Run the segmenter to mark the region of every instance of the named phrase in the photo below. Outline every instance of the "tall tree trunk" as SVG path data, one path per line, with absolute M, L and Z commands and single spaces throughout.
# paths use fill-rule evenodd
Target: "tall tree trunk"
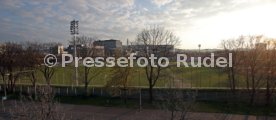
M 254 105 L 255 95 L 255 88 L 252 88 L 252 90 L 250 100 L 250 105 L 253 106 Z
M 4 73 L 2 76 L 3 84 L 4 95 L 6 96 L 7 94 L 7 86 L 6 81 Z
M 85 90 L 85 95 L 86 97 L 89 96 L 88 86 L 88 82 L 85 82 L 85 86 L 84 84 Z
M 128 89 L 124 88 L 124 104 L 127 104 L 127 90 Z
M 256 82 L 252 81 L 252 86 L 251 90 L 252 88 L 251 92 L 250 103 L 251 106 L 253 106 L 255 97 L 255 91 L 256 93 L 255 87 L 255 83 Z
M 149 103 L 152 104 L 153 102 L 153 87 L 150 83 L 149 88 Z
M 15 82 L 14 77 L 14 76 L 12 72 L 10 72 L 9 79 L 9 83 L 8 88 L 10 92 L 14 93 L 15 91 L 15 87 L 14 89 L 15 85 L 13 84 L 15 84 L 14 80 Z
M 246 78 L 246 87 L 249 92 L 249 73 L 247 69 Z
M 84 67 L 84 84 L 85 96 L 89 96 L 88 87 L 89 83 L 88 79 L 89 69 L 88 67 Z
M 271 97 L 270 91 L 269 80 L 267 78 L 266 89 L 266 103 L 265 103 L 267 107 L 270 105 L 270 101 Z
M 84 84 L 85 90 L 85 96 L 89 96 L 88 86 L 89 84 L 88 76 L 89 74 L 89 68 L 88 67 L 84 67 L 84 71 L 85 69 L 84 74 L 84 82 L 85 86 Z
M 51 85 L 51 80 L 52 79 L 48 78 L 46 79 L 47 85 L 48 86 L 50 87 Z
M 235 77 L 234 68 L 231 68 L 231 72 L 232 84 L 232 91 L 235 95 L 236 89 L 236 81 Z
M 34 89 L 34 93 L 35 101 L 37 98 L 37 85 L 36 84 L 37 80 L 35 76 L 35 73 L 33 72 L 31 73 L 32 85 Z

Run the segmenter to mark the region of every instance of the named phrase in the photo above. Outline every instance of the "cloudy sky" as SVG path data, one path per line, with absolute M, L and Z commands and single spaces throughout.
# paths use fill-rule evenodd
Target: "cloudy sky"
M 180 39 L 182 44 L 177 47 L 187 49 L 196 49 L 198 44 L 202 44 L 202 48 L 217 48 L 221 40 L 236 37 L 240 35 L 247 35 L 262 34 L 269 37 L 276 37 L 276 0 L 151 0 L 63 0 L 57 1 L 53 0 L 0 0 L 0 42 L 13 41 L 17 42 L 26 41 L 35 41 L 44 42 L 42 41 L 60 42 L 66 44 L 70 38 L 69 29 L 69 22 L 74 19 L 80 20 L 80 34 L 88 36 L 96 36 L 101 39 L 120 39 L 125 43 L 126 39 L 134 40 L 137 33 L 147 26 L 154 25 L 160 25 L 174 32 Z

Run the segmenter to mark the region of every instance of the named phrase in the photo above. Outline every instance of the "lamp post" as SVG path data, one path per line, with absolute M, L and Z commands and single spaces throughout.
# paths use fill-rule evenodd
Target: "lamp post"
M 192 83 L 193 79 L 192 74 L 192 68 L 190 71 L 190 85 L 191 83 L 190 87 L 192 90 L 193 86 Z
M 142 107 L 142 99 L 141 88 L 140 84 L 141 86 L 140 81 L 140 70 L 135 70 L 138 72 L 139 76 L 138 84 L 139 90 L 139 113 L 141 111 Z
M 201 89 L 201 70 L 199 70 L 199 86 Z M 198 59 L 200 56 L 200 52 L 201 44 L 199 44 L 198 47 Z
M 140 79 L 140 69 L 139 72 L 139 88 L 140 86 L 139 95 L 139 111 L 141 111 L 142 107 L 142 96 L 141 92 Z
M 200 52 L 201 44 L 198 45 L 199 50 L 199 54 Z
M 7 100 L 7 89 L 6 80 L 3 80 L 3 85 L 4 89 L 3 87 L 4 91 L 4 95 L 1 99 L 1 101 L 3 108 L 4 113 L 6 111 L 5 108 L 4 104 L 4 100 Z M 5 77 L 5 75 L 7 75 L 7 76 L 10 74 L 6 74 L 3 76 Z M 6 79 L 4 78 L 2 78 L 4 79 Z
M 183 74 L 184 70 L 183 68 L 182 71 L 183 69 L 182 74 L 182 83 L 181 87 L 183 90 L 183 86 L 184 74 L 183 76 L 184 72 Z
M 269 102 L 270 94 L 270 82 L 271 76 L 271 72 L 269 69 L 268 74 L 266 82 L 267 82 L 266 85 L 266 104 L 269 105 L 270 100 Z
M 7 85 L 6 80 L 3 80 L 4 92 L 4 98 L 1 99 L 7 99 Z M 11 75 L 8 73 L 4 75 L 5 76 L 3 77 L 7 76 Z M 6 78 L 2 78 L 4 79 Z
M 70 32 L 72 36 L 73 34 L 74 41 L 73 39 L 74 43 L 74 63 L 76 63 L 77 51 L 76 42 L 76 38 L 79 33 L 78 30 L 78 25 L 79 21 L 74 20 L 70 22 Z M 78 85 L 78 70 L 76 66 L 75 67 L 75 80 L 77 87 Z M 73 87 L 73 84 L 72 85 Z

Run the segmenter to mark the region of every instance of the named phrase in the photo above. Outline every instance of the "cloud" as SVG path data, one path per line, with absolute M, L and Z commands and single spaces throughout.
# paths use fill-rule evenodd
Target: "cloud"
M 203 0 L 151 0 L 153 1 L 142 0 L 77 0 L 46 1 L 28 0 L 0 0 L 0 34 L 1 36 L 0 41 L 55 41 L 67 44 L 70 38 L 69 29 L 69 22 L 74 19 L 79 20 L 80 22 L 80 34 L 88 36 L 96 36 L 101 39 L 119 39 L 123 41 L 127 39 L 134 40 L 137 33 L 143 28 L 153 24 L 159 24 L 176 33 L 186 41 L 186 34 L 198 27 L 196 20 L 197 21 L 222 14 L 226 14 L 230 11 L 236 11 L 244 8 L 273 2 L 273 0 L 241 0 Z
M 158 6 L 159 6 L 159 7 L 167 4 L 173 1 L 171 0 L 153 0 L 152 2 Z

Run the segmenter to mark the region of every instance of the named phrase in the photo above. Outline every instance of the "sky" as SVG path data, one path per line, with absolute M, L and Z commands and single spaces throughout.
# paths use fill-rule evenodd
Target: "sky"
M 177 47 L 184 49 L 196 49 L 200 43 L 203 49 L 211 49 L 218 48 L 221 40 L 235 38 L 241 35 L 263 35 L 269 37 L 276 37 L 276 0 L 150 0 L 62 0 L 58 1 L 52 0 L 0 0 L 0 42 L 5 42 L 9 41 L 16 42 L 22 42 L 26 41 L 37 42 L 58 42 L 66 45 L 71 37 L 69 29 L 69 24 L 72 19 L 79 20 L 79 33 L 86 36 L 95 37 L 102 39 L 119 39 L 125 44 L 127 39 L 131 40 L 135 40 L 137 34 L 144 28 L 154 25 L 159 25 L 175 33 L 179 38 L 181 42 Z

